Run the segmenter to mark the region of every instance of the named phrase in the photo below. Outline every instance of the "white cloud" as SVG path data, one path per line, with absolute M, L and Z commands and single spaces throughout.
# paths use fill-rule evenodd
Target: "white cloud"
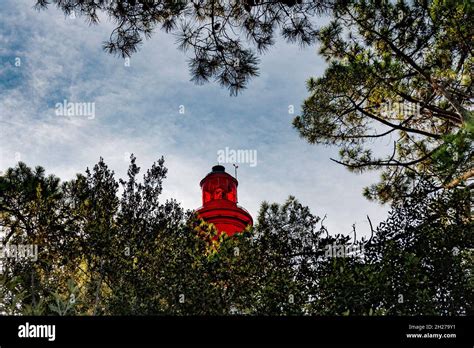
M 280 42 L 262 59 L 261 76 L 250 81 L 249 88 L 236 98 L 229 96 L 227 91 L 214 84 L 196 86 L 191 83 L 184 54 L 176 49 L 173 36 L 157 31 L 151 40 L 145 41 L 141 51 L 132 57 L 130 67 L 125 67 L 121 59 L 107 55 L 101 48 L 102 42 L 107 39 L 113 26 L 106 21 L 96 26 L 89 26 L 80 19 L 69 19 L 53 7 L 40 13 L 31 9 L 31 0 L 6 2 L 10 14 L 0 28 L 12 27 L 16 30 L 0 34 L 7 50 L 1 54 L 11 58 L 20 55 L 24 63 L 18 72 L 18 85 L 2 91 L 0 96 L 1 148 L 0 169 L 15 165 L 15 153 L 19 152 L 28 166 L 40 165 L 66 180 L 90 167 L 102 156 L 118 176 L 124 177 L 128 164 L 124 159 L 124 153 L 134 153 L 143 171 L 164 154 L 169 173 L 165 185 L 164 198 L 174 197 L 187 208 L 195 208 L 201 205 L 199 182 L 216 162 L 217 151 L 227 146 L 237 149 L 257 149 L 259 163 L 255 168 L 239 167 L 239 202 L 255 216 L 263 200 L 281 203 L 290 195 L 294 195 L 321 217 L 328 213 L 327 224 L 331 232 L 349 233 L 353 222 L 364 225 L 368 213 L 376 223 L 384 217 L 386 209 L 365 200 L 361 195 L 362 187 L 374 181 L 374 175 L 356 176 L 329 161 L 335 150 L 308 145 L 291 126 L 292 115 L 288 113 L 288 106 L 293 104 L 297 112 L 306 94 L 304 81 L 310 76 L 322 73 L 325 64 L 316 55 L 314 47 L 304 50 Z M 96 119 L 57 117 L 54 113 L 54 104 L 66 98 L 70 101 L 94 102 L 96 106 Z M 185 105 L 185 115 L 179 114 L 179 105 Z

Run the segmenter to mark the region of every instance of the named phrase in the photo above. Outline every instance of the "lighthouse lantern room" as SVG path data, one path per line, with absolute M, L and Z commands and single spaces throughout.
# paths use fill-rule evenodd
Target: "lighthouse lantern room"
M 212 169 L 200 183 L 202 194 L 202 207 L 197 210 L 198 215 L 204 220 L 215 225 L 218 231 L 222 233 L 224 232 L 230 236 L 242 231 L 249 225 L 254 224 L 251 215 L 243 208 L 237 205 L 237 189 L 238 183 L 237 179 L 232 176 L 225 171 L 225 167 L 221 165 L 215 165 Z

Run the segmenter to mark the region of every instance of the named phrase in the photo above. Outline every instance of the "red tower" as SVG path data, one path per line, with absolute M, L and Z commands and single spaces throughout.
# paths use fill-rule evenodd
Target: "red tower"
M 225 167 L 221 165 L 212 166 L 212 172 L 208 173 L 205 178 L 201 180 L 200 184 L 202 191 L 202 201 L 203 206 L 197 210 L 198 215 L 204 220 L 209 223 L 213 223 L 219 232 L 224 232 L 231 236 L 236 233 L 243 231 L 247 226 L 253 224 L 253 220 L 250 214 L 243 208 L 237 205 L 237 189 L 238 183 L 237 179 L 225 172 Z

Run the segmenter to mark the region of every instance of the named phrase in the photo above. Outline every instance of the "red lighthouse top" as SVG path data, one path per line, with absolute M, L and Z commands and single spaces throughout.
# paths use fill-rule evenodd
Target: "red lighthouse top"
M 221 165 L 215 165 L 212 170 L 205 178 L 201 180 L 200 184 L 202 191 L 202 202 L 203 206 L 197 210 L 198 215 L 204 220 L 215 225 L 219 232 L 224 232 L 231 236 L 236 233 L 244 230 L 248 225 L 252 225 L 253 221 L 251 215 L 244 209 L 237 205 L 237 189 L 238 183 L 237 179 L 225 172 L 225 167 Z

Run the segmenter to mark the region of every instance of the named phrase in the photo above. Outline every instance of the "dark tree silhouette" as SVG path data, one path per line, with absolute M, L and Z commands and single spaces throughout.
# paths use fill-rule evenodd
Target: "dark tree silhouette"
M 140 170 L 132 155 L 127 178 L 118 181 L 102 159 L 91 169 L 62 184 L 56 176 L 47 176 L 41 167 L 32 169 L 22 163 L 0 175 L 0 226 L 8 237 L 3 243 L 39 245 L 38 259 L 34 262 L 23 258 L 2 260 L 5 272 L 0 273 L 0 314 L 119 315 L 227 315 L 235 313 L 251 315 L 412 315 L 417 314 L 460 315 L 472 312 L 473 223 L 470 208 L 470 190 L 457 188 L 444 193 L 430 194 L 430 185 L 420 182 L 413 197 L 393 207 L 388 219 L 376 229 L 370 239 L 356 239 L 356 233 L 329 235 L 321 220 L 292 196 L 282 204 L 263 202 L 254 227 L 232 237 L 218 236 L 214 226 L 198 220 L 173 200 L 162 201 L 161 192 L 167 171 L 161 158 L 139 179 Z M 327 255 L 328 247 L 360 247 L 358 254 Z M 120 185 L 124 193 L 118 195 Z

